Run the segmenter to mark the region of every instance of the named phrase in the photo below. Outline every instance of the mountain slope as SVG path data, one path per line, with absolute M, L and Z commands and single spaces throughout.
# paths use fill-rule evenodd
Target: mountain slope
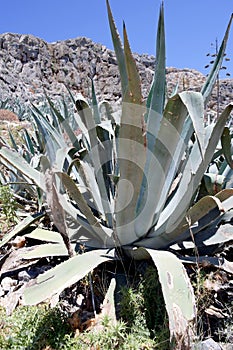
M 45 91 L 53 98 L 57 98 L 67 93 L 64 83 L 75 93 L 80 92 L 88 97 L 91 83 L 90 78 L 94 79 L 98 97 L 114 102 L 120 99 L 120 89 L 118 69 L 114 53 L 103 45 L 94 43 L 92 40 L 82 37 L 52 43 L 48 43 L 38 38 L 31 35 L 23 35 L 10 33 L 0 34 L 0 101 L 8 99 L 12 105 L 16 100 L 27 104 L 43 100 Z M 179 89 L 193 89 L 199 91 L 205 79 L 204 75 L 192 69 L 185 69 L 167 68 L 167 84 L 169 93 L 173 90 L 179 80 Z M 134 54 L 142 81 L 143 96 L 147 95 L 153 76 L 153 71 L 155 60 L 154 56 Z M 233 80 L 228 79 L 221 81 L 220 88 L 220 97 L 219 97 L 221 108 L 233 100 Z M 214 115 L 216 110 L 216 102 L 217 96 L 215 91 L 209 105 L 210 113 Z

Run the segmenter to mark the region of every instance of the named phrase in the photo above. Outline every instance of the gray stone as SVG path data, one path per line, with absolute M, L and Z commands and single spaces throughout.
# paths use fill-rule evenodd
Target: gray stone
M 51 266 L 47 265 L 43 265 L 45 266 L 38 267 L 34 267 L 27 270 L 23 270 L 18 273 L 18 280 L 22 282 L 27 282 L 32 279 L 36 278 L 38 275 L 43 273 L 51 268 Z
M 24 270 L 25 271 L 20 271 L 18 274 L 18 280 L 24 282 L 28 282 L 31 278 L 30 274 L 26 271 Z
M 13 290 L 16 285 L 17 287 L 18 281 L 9 277 L 5 277 L 1 282 L 1 287 L 4 292 L 9 292 Z
M 192 350 L 223 350 L 223 348 L 211 338 L 209 338 L 199 343 L 194 345 L 192 348 Z
M 5 294 L 5 292 L 1 286 L 0 287 L 0 298 L 4 296 Z

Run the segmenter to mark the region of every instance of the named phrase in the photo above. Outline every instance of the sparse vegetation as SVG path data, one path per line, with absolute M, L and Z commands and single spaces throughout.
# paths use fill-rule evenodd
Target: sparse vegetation
M 159 333 L 152 340 L 149 336 L 149 332 L 146 326 L 145 313 L 141 312 L 143 296 L 141 289 L 134 292 L 129 288 L 127 301 L 130 303 L 130 314 L 134 315 L 134 319 L 124 321 L 119 320 L 114 326 L 107 317 L 103 318 L 102 322 L 99 329 L 92 326 L 82 333 L 70 327 L 68 316 L 57 307 L 54 310 L 45 306 L 18 307 L 11 316 L 5 316 L 5 310 L 0 309 L 0 319 L 2 319 L 0 326 L 0 348 L 6 350 L 17 350 L 21 349 L 40 350 L 44 349 L 75 350 L 85 350 L 93 349 L 110 350 L 115 349 L 136 350 L 153 349 L 164 350 L 168 348 L 169 338 L 169 333 L 167 327 Z M 129 310 L 126 304 L 122 305 L 122 313 L 126 315 Z M 126 289 L 123 294 L 126 295 Z
M 17 203 L 9 185 L 0 185 L 0 206 L 1 210 L 0 215 L 0 225 L 3 226 L 7 225 L 8 228 L 17 222 L 17 214 L 16 216 Z
M 40 306 L 36 307 L 18 307 L 11 316 L 6 317 L 5 310 L 1 309 L 1 313 L 0 342 L 0 349 L 21 349 L 40 350 L 47 347 L 53 349 L 66 349 L 64 346 L 66 341 L 65 339 L 69 337 L 69 333 L 71 330 L 62 313 L 57 309 L 51 309 L 45 306 Z
M 131 331 L 137 334 L 154 340 L 161 350 L 166 350 L 169 346 L 169 331 L 168 320 L 162 292 L 157 273 L 153 266 L 148 265 L 143 276 L 139 275 L 132 285 L 123 287 L 121 291 L 120 312 L 121 317 Z

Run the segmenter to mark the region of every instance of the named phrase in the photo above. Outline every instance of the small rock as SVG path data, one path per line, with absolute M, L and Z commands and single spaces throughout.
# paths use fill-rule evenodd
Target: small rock
M 192 350 L 223 350 L 222 347 L 211 338 L 209 338 L 205 340 L 196 344 L 192 347 Z
M 2 287 L 0 285 L 0 298 L 4 296 L 5 294 L 5 293 Z
M 1 285 L 2 289 L 4 292 L 8 292 L 13 290 L 13 286 L 14 288 L 18 283 L 18 281 L 9 277 L 6 277 L 2 280 Z
M 26 242 L 26 241 L 25 237 L 21 236 L 16 236 L 14 240 L 12 242 L 12 246 L 18 249 L 19 248 L 21 248 L 25 246 Z
M 24 282 L 28 282 L 31 278 L 31 277 L 27 271 L 23 270 L 24 271 L 20 271 L 18 274 L 18 280 Z
M 81 307 L 82 303 L 83 303 L 84 297 L 82 294 L 79 294 L 77 297 L 76 302 L 79 307 Z
M 46 266 L 39 267 L 35 267 L 31 268 L 28 270 L 24 270 L 19 272 L 18 275 L 18 280 L 23 282 L 27 282 L 32 279 L 36 278 L 38 275 L 43 273 L 51 268 L 50 266 L 44 265 Z

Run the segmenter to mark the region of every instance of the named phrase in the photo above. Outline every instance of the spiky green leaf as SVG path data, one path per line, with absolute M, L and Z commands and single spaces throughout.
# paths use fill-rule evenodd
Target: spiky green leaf
M 116 27 L 108 0 L 106 1 L 107 7 L 109 24 L 111 32 L 113 45 L 114 45 L 114 48 L 118 64 L 121 80 L 122 97 L 123 95 L 124 97 L 127 88 L 128 86 L 128 81 L 127 70 L 126 65 L 124 52 L 120 38 Z

